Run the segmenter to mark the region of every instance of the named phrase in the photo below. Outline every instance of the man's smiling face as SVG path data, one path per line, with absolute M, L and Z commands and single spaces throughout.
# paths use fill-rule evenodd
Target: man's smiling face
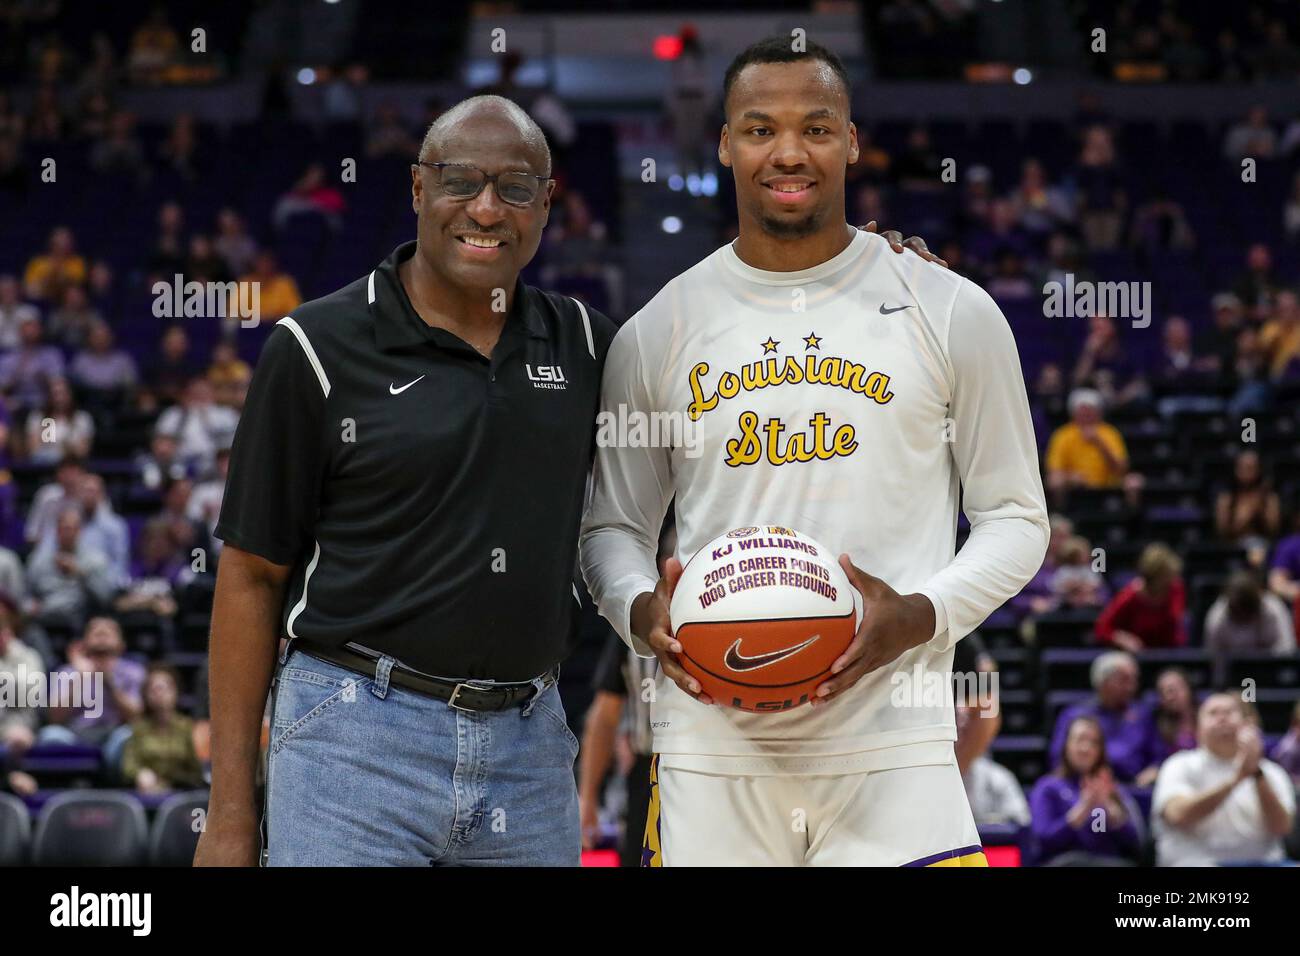
M 455 176 L 456 170 L 414 166 L 413 171 L 413 205 L 419 217 L 418 230 L 420 246 L 432 267 L 454 286 L 479 289 L 512 288 L 518 274 L 536 254 L 550 208 L 549 192 L 544 186 L 532 204 L 522 207 L 501 201 L 494 184 L 487 184 L 474 199 L 460 199 L 447 195 L 439 184 L 440 175 Z M 526 142 L 517 125 L 505 117 L 485 109 L 466 117 L 424 160 L 473 166 L 490 175 L 513 171 L 549 176 L 546 156 Z
M 844 213 L 845 167 L 858 159 L 857 131 L 849 119 L 849 93 L 830 66 L 816 59 L 784 63 L 756 63 L 746 66 L 737 76 L 726 103 L 727 123 L 723 128 L 719 151 L 720 161 L 733 169 L 740 214 L 777 238 L 796 238 L 809 235 Z

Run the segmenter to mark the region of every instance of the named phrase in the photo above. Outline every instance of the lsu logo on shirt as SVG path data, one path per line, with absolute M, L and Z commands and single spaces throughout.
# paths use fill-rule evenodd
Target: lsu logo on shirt
M 890 376 L 843 357 L 818 354 L 823 340 L 812 332 L 803 339 L 806 354 L 801 358 L 794 356 L 764 358 L 747 364 L 737 371 L 723 370 L 710 387 L 705 386 L 711 370 L 707 362 L 696 363 L 687 374 L 692 399 L 687 412 L 693 422 L 741 393 L 790 385 L 824 385 L 857 393 L 881 406 L 890 402 L 895 395 L 890 389 Z M 787 426 L 780 417 L 772 417 L 763 422 L 753 410 L 743 410 L 738 417 L 739 436 L 726 441 L 724 463 L 733 468 L 765 461 L 776 466 L 852 455 L 859 447 L 852 424 L 835 425 L 825 411 L 816 411 L 808 421 L 806 429 L 787 432 Z M 760 344 L 766 355 L 776 352 L 780 342 L 770 338 Z

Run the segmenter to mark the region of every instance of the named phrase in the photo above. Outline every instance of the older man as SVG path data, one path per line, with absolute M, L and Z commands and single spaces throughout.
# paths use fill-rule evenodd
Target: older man
M 1060 760 L 1070 724 L 1078 717 L 1084 716 L 1096 719 L 1103 731 L 1108 759 L 1117 777 L 1125 782 L 1132 781 L 1151 765 L 1154 758 L 1155 739 L 1149 712 L 1138 702 L 1139 674 L 1136 658 L 1124 651 L 1111 651 L 1100 655 L 1091 662 L 1090 679 L 1096 697 L 1083 703 L 1067 707 L 1057 718 L 1049 756 L 1053 765 Z M 1144 778 L 1142 786 L 1151 782 Z
M 1159 866 L 1278 862 L 1284 859 L 1283 839 L 1293 824 L 1297 794 L 1284 768 L 1262 757 L 1262 739 L 1258 728 L 1247 721 L 1241 699 L 1234 693 L 1211 694 L 1201 705 L 1198 716 L 1198 748 L 1172 755 L 1161 767 L 1153 795 L 1152 814 Z

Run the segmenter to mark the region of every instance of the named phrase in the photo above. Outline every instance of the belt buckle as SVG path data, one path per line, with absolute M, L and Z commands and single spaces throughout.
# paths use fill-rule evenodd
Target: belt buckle
M 446 703 L 450 707 L 465 712 L 478 712 L 473 708 L 457 704 L 457 700 L 462 691 L 466 688 L 477 690 L 483 690 L 490 689 L 491 685 L 481 681 L 464 681 L 456 684 L 450 697 Z

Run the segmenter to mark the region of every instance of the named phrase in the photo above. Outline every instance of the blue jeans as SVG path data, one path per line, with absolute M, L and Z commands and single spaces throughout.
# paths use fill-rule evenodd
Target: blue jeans
M 274 700 L 267 777 L 268 866 L 579 865 L 581 843 L 577 794 L 573 770 L 579 742 L 568 728 L 555 684 L 524 706 L 491 713 L 452 709 L 447 703 L 389 684 L 390 657 L 378 661 L 375 674 L 364 676 L 296 651 L 291 653 L 279 675 Z

